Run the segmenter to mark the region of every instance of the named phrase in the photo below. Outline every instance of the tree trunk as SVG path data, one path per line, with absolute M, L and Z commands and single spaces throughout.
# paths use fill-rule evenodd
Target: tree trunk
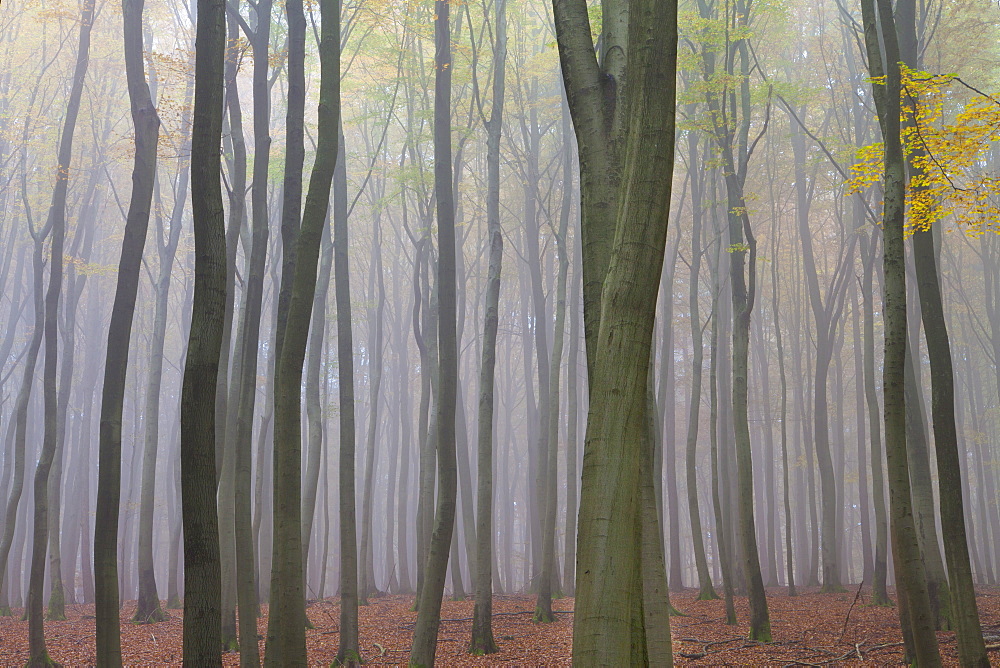
M 324 17 L 320 45 L 321 73 L 316 154 L 298 235 L 293 277 L 283 276 L 291 284 L 286 321 L 276 369 L 275 394 L 274 476 L 275 518 L 271 595 L 265 662 L 270 666 L 300 665 L 306 662 L 305 629 L 306 625 L 301 520 L 301 388 L 303 367 L 316 287 L 318 261 L 340 141 L 340 10 L 338 0 L 322 0 L 321 10 Z
M 476 587 L 471 638 L 469 652 L 475 655 L 486 655 L 498 652 L 492 628 L 493 563 L 494 556 L 493 543 L 495 533 L 493 527 L 494 409 L 495 373 L 503 251 L 503 242 L 500 211 L 500 145 L 505 88 L 505 72 L 507 51 L 506 28 L 506 0 L 497 0 L 495 7 L 495 22 L 496 28 L 493 57 L 492 106 L 487 125 L 487 187 L 488 267 L 485 302 L 482 353 L 480 370 L 477 451 L 478 457 Z
M 626 77 L 631 86 L 627 108 L 629 128 L 624 161 L 623 186 L 630 196 L 620 202 L 616 218 L 615 241 L 603 287 L 596 346 L 587 350 L 594 358 L 581 498 L 577 598 L 574 629 L 574 659 L 581 665 L 670 664 L 669 627 L 645 630 L 642 535 L 656 522 L 641 521 L 643 449 L 649 447 L 647 387 L 656 300 L 663 261 L 673 162 L 676 47 L 676 4 L 634 1 L 629 8 L 628 32 L 630 48 Z M 649 504 L 652 488 L 647 484 L 647 512 L 656 508 Z M 560 50 L 566 51 L 566 34 L 560 33 Z
M 185 363 L 181 412 L 181 467 L 184 550 L 184 661 L 193 665 L 212 666 L 221 664 L 221 580 L 216 503 L 215 399 L 224 324 L 226 296 L 226 258 L 224 213 L 220 180 L 220 150 L 223 112 L 224 63 L 226 39 L 224 3 L 220 0 L 199 0 L 196 45 L 196 70 L 191 159 L 191 183 L 195 238 L 195 281 L 190 333 Z
M 451 44 L 448 0 L 436 0 L 435 7 L 434 175 L 435 193 L 437 202 L 438 248 L 437 286 L 438 294 L 438 343 L 440 359 L 437 404 L 438 495 L 434 530 L 430 542 L 418 614 L 410 657 L 410 666 L 430 666 L 434 664 L 441 605 L 455 520 L 457 481 L 455 441 L 455 427 L 458 375 L 458 355 L 456 321 L 455 208 L 452 178 L 451 130 Z
M 572 196 L 572 161 L 570 135 L 570 120 L 568 110 L 564 104 L 562 117 L 563 125 L 563 188 L 559 228 L 556 240 L 559 257 L 559 269 L 556 292 L 555 313 L 556 317 L 549 371 L 548 417 L 545 455 L 548 459 L 544 468 L 547 477 L 543 482 L 545 505 L 543 528 L 542 568 L 536 607 L 533 619 L 537 622 L 555 622 L 551 607 L 552 594 L 560 595 L 556 559 L 556 540 L 558 443 L 560 395 L 559 391 L 560 371 L 564 338 L 566 306 L 566 292 L 569 263 L 569 249 L 567 238 Z
M 890 0 L 862 0 L 863 20 L 870 75 L 876 81 L 885 75 L 885 83 L 873 84 L 873 94 L 884 140 L 885 160 L 883 220 L 884 242 L 885 353 L 883 365 L 884 411 L 890 498 L 890 511 L 895 569 L 898 579 L 899 613 L 908 659 L 921 667 L 941 665 L 921 558 L 913 520 L 906 449 L 905 408 L 903 389 L 907 331 L 904 243 L 903 236 L 905 176 L 903 154 L 900 139 L 900 92 L 899 47 Z M 880 46 L 880 32 L 885 52 L 885 64 Z
M 697 447 L 700 416 L 702 378 L 703 374 L 703 328 L 699 307 L 700 270 L 702 253 L 701 245 L 703 208 L 702 185 L 701 175 L 697 168 L 698 140 L 696 132 L 688 135 L 689 160 L 692 184 L 692 215 L 690 272 L 689 285 L 689 313 L 693 354 L 686 445 L 686 475 L 687 497 L 699 591 L 698 600 L 713 600 L 718 598 L 709 572 L 698 500 Z
M 340 445 L 339 474 L 341 560 L 340 568 L 340 642 L 336 661 L 342 665 L 355 665 L 360 663 L 358 623 L 358 553 L 356 515 L 355 460 L 356 443 L 352 316 L 349 276 L 347 187 L 345 146 L 342 139 L 338 146 L 338 162 L 334 177 L 334 253 L 335 295 L 337 311 L 337 356 L 339 371 L 339 405 L 340 413 L 339 436 Z
M 94 535 L 94 563 L 96 606 L 96 641 L 98 662 L 112 667 L 121 665 L 117 552 L 121 478 L 121 432 L 128 353 L 141 263 L 146 237 L 155 177 L 159 123 L 143 69 L 142 0 L 132 0 L 123 4 L 123 18 L 126 72 L 136 144 L 133 172 L 133 186 L 119 266 L 115 298 L 109 327 L 101 410 L 97 502 Z

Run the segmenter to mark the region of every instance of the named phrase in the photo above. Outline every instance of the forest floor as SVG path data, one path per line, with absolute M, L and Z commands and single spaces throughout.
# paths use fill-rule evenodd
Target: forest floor
M 900 665 L 902 650 L 895 609 L 869 605 L 867 591 L 824 595 L 812 590 L 790 599 L 782 587 L 768 591 L 774 643 L 747 642 L 747 600 L 739 597 L 736 602 L 740 625 L 726 626 L 722 601 L 697 601 L 693 590 L 672 594 L 672 604 L 686 615 L 671 618 L 675 661 L 678 665 L 758 665 L 785 666 Z M 533 596 L 495 596 L 494 601 L 494 633 L 501 652 L 486 658 L 467 655 L 473 602 L 444 601 L 437 659 L 442 666 L 570 666 L 573 598 L 555 600 L 557 622 L 545 625 L 532 623 Z M 382 596 L 360 609 L 361 653 L 367 665 L 405 665 L 417 613 L 411 611 L 412 597 Z M 150 625 L 129 624 L 135 601 L 126 603 L 122 611 L 122 651 L 126 666 L 180 666 L 182 627 L 181 611 L 170 611 L 170 620 Z M 46 622 L 45 630 L 50 656 L 67 666 L 89 666 L 95 663 L 93 605 L 68 605 L 66 622 Z M 336 657 L 340 608 L 336 598 L 313 602 L 307 611 L 315 628 L 307 631 L 310 665 L 328 665 Z M 0 666 L 21 666 L 27 661 L 27 623 L 16 617 L 0 617 Z M 1000 644 L 1000 588 L 984 588 L 979 591 L 980 614 L 988 645 Z M 938 633 L 945 665 L 958 665 L 953 633 Z M 239 654 L 223 654 L 224 665 L 239 666 Z M 261 639 L 266 633 L 267 617 L 258 620 Z M 990 654 L 1000 661 L 1000 646 Z

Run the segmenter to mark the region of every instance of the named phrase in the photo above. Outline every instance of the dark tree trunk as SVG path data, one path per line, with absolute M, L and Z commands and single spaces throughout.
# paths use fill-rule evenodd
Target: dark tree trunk
M 100 425 L 97 506 L 94 535 L 94 557 L 97 659 L 102 665 L 121 666 L 117 553 L 118 526 L 121 486 L 121 462 L 122 416 L 128 355 L 142 256 L 146 238 L 155 177 L 159 123 L 143 69 L 142 0 L 123 2 L 123 18 L 126 72 L 136 144 L 132 193 L 120 259 L 115 299 L 109 326 Z
M 875 81 L 885 76 L 885 83 L 873 84 L 873 94 L 884 140 L 885 158 L 883 226 L 884 232 L 884 283 L 885 351 L 883 367 L 884 413 L 890 499 L 890 513 L 895 569 L 898 578 L 899 612 L 908 661 L 914 661 L 922 667 L 941 665 L 923 567 L 913 519 L 906 449 L 905 406 L 903 389 L 907 331 L 904 241 L 903 236 L 905 178 L 903 153 L 900 138 L 900 57 L 894 18 L 890 0 L 861 0 L 870 74 Z M 885 62 L 880 47 L 880 33 L 885 52 Z
M 225 223 L 220 178 L 225 46 L 226 42 L 225 5 L 222 0 L 198 0 L 198 21 L 196 39 L 196 70 L 191 159 L 191 183 L 195 238 L 195 275 L 191 327 L 184 371 L 181 413 L 181 471 L 184 548 L 184 663 L 210 667 L 221 663 L 221 580 L 216 503 L 215 399 L 225 314 L 226 294 L 226 264 Z
M 324 18 L 320 43 L 321 75 L 318 115 L 317 148 L 298 237 L 293 277 L 283 276 L 290 284 L 288 310 L 276 369 L 275 396 L 274 474 L 275 478 L 274 545 L 266 655 L 266 664 L 273 666 L 300 665 L 306 662 L 305 629 L 306 625 L 301 524 L 301 391 L 302 375 L 316 286 L 318 261 L 340 141 L 340 14 L 338 0 L 322 0 L 321 9 Z
M 410 666 L 430 666 L 434 664 L 441 605 L 455 520 L 457 485 L 455 427 L 458 375 L 458 355 L 456 321 L 455 208 L 452 178 L 451 125 L 451 44 L 448 0 L 437 0 L 435 4 L 435 60 L 434 135 L 435 191 L 437 204 L 438 242 L 437 288 L 438 294 L 438 343 L 440 359 L 436 419 L 438 427 L 438 494 L 434 529 L 431 538 L 420 597 L 420 604 L 410 657 Z

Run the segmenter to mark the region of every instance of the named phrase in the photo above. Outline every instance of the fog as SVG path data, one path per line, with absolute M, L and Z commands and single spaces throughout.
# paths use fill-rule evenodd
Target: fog
M 974 121 L 959 116 L 969 101 L 995 114 L 997 6 L 978 1 L 897 3 L 901 59 L 921 72 L 961 77 L 913 94 L 942 108 L 902 133 L 910 177 L 924 172 L 940 211 L 925 212 L 910 185 L 905 240 L 905 325 L 885 301 L 897 284 L 885 267 L 882 170 L 888 164 L 860 5 L 851 2 L 680 2 L 671 118 L 658 137 L 672 139 L 664 208 L 645 216 L 665 239 L 628 235 L 640 70 L 617 43 L 628 21 L 590 8 L 594 90 L 573 72 L 572 18 L 587 15 L 584 2 L 505 0 L 473 2 L 6 1 L 0 14 L 0 610 L 27 609 L 32 634 L 70 605 L 96 603 L 97 664 L 114 665 L 119 605 L 137 599 L 134 622 L 155 622 L 185 605 L 185 661 L 198 662 L 254 632 L 257 602 L 270 605 L 267 650 L 273 665 L 298 665 L 311 603 L 341 596 L 340 660 L 358 659 L 358 606 L 388 594 L 418 596 L 413 665 L 433 663 L 441 596 L 475 599 L 478 622 L 490 594 L 537 596 L 536 620 L 552 620 L 551 598 L 574 595 L 578 586 L 606 605 L 613 585 L 577 573 L 638 564 L 648 585 L 647 548 L 663 559 L 654 580 L 704 598 L 750 598 L 756 638 L 765 599 L 817 588 L 851 594 L 860 585 L 876 604 L 900 590 L 897 540 L 913 539 L 932 627 L 961 628 L 962 595 L 1000 578 L 1000 239 L 996 234 L 996 130 L 982 130 L 973 156 L 957 157 L 930 130 Z M 613 535 L 635 525 L 635 562 L 617 562 Z M 654 289 L 643 302 L 613 298 L 644 281 Z M 906 361 L 887 356 L 893 332 L 904 332 Z M 903 447 L 887 421 L 905 405 Z M 964 527 L 965 563 L 946 549 Z M 587 117 L 589 95 L 600 89 L 600 121 Z M 624 352 L 651 336 L 648 360 Z

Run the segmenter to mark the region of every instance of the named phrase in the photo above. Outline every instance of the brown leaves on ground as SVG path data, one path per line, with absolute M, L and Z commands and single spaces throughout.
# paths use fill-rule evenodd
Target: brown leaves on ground
M 760 665 L 783 666 L 899 665 L 903 657 L 895 608 L 870 606 L 867 591 L 856 598 L 856 590 L 838 594 L 805 593 L 790 599 L 783 588 L 768 591 L 774 642 L 766 644 L 747 642 L 747 600 L 737 598 L 738 626 L 725 625 L 723 601 L 697 601 L 693 590 L 672 595 L 672 604 L 687 616 L 671 618 L 675 660 L 678 665 Z M 534 598 L 526 596 L 498 596 L 494 598 L 494 634 L 501 652 L 484 658 L 467 655 L 473 602 L 444 600 L 436 663 L 442 666 L 570 666 L 573 599 L 554 600 L 557 619 L 553 624 L 533 623 Z M 361 652 L 366 665 L 406 665 L 416 614 L 411 609 L 413 597 L 385 596 L 371 599 L 371 604 L 360 608 Z M 181 665 L 182 614 L 171 610 L 171 620 L 142 626 L 129 623 L 135 602 L 125 604 L 121 618 L 123 660 L 127 665 L 158 666 Z M 68 605 L 66 622 L 45 622 L 49 655 L 66 666 L 87 666 L 95 664 L 93 605 Z M 310 665 L 329 665 L 336 656 L 338 643 L 339 601 L 331 598 L 310 604 L 308 614 L 315 628 L 307 631 Z M 27 659 L 27 625 L 18 615 L 0 618 L 0 666 L 23 665 Z M 1000 589 L 990 588 L 978 592 L 981 617 L 988 644 L 1000 643 Z M 939 639 L 946 665 L 958 665 L 953 632 L 940 632 Z M 263 654 L 267 617 L 258 620 L 259 646 Z M 223 654 L 224 666 L 238 666 L 238 653 Z

